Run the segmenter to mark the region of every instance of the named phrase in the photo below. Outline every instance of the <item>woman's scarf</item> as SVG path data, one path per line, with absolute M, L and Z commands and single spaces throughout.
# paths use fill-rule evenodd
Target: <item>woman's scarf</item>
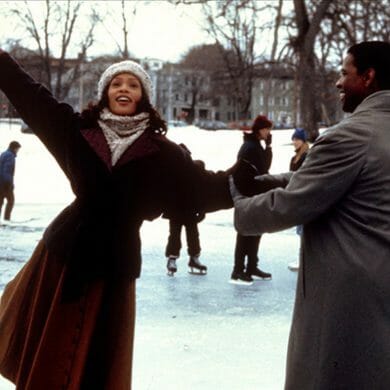
M 123 116 L 114 114 L 105 107 L 100 114 L 100 118 L 97 122 L 101 128 L 109 146 L 111 153 L 111 157 L 112 165 L 114 166 L 128 147 L 133 144 L 135 140 L 141 136 L 149 124 L 149 113 L 143 112 L 133 116 Z

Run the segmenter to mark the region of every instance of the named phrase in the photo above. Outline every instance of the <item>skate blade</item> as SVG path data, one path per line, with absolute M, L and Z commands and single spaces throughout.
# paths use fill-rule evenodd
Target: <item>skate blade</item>
M 253 285 L 253 282 L 246 282 L 246 281 L 230 279 L 229 282 L 230 284 L 250 286 Z
M 199 270 L 189 269 L 188 272 L 189 274 L 196 275 L 206 275 L 207 273 L 207 271 L 205 270 Z
M 176 272 L 168 271 L 167 274 L 168 276 L 173 277 L 175 273 Z
M 253 279 L 258 281 L 261 280 L 267 281 L 272 280 L 272 277 L 261 277 L 253 275 L 252 276 Z

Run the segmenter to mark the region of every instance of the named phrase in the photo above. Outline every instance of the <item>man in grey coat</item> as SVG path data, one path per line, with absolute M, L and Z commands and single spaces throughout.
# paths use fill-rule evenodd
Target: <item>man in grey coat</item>
M 390 390 L 390 42 L 363 42 L 350 48 L 343 62 L 341 75 L 336 84 L 344 111 L 352 113 L 338 124 L 328 129 L 316 140 L 300 170 L 293 174 L 287 186 L 251 197 L 245 197 L 238 193 L 231 179 L 231 189 L 235 206 L 235 226 L 238 232 L 245 235 L 254 235 L 276 231 L 303 224 L 301 267 L 299 271 L 294 311 L 287 355 L 286 390 Z

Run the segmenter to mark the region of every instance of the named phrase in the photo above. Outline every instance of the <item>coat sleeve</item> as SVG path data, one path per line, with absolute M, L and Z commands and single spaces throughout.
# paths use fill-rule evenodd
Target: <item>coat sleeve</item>
M 32 128 L 34 132 L 55 156 L 57 159 L 64 160 L 64 145 L 69 134 L 70 129 L 75 128 L 72 124 L 76 117 L 72 108 L 67 104 L 58 102 L 46 87 L 36 81 L 28 74 L 23 69 L 8 53 L 0 50 L 0 88 L 5 94 L 18 112 L 22 119 Z
M 369 143 L 370 132 L 363 130 L 359 131 L 355 128 L 348 128 L 348 125 L 340 125 L 330 129 L 316 141 L 306 157 L 305 163 L 298 171 L 293 174 L 289 183 L 286 188 L 278 188 L 253 197 L 239 197 L 234 200 L 235 210 L 234 222 L 236 230 L 243 235 L 255 235 L 267 232 L 273 232 L 285 229 L 293 226 L 307 223 L 315 219 L 333 207 L 346 193 L 353 184 L 365 163 L 366 153 Z
M 187 221 L 200 217 L 205 213 L 223 209 L 231 208 L 233 204 L 229 188 L 228 173 L 224 171 L 215 172 L 205 169 L 205 164 L 201 162 L 193 160 L 190 155 L 182 150 L 182 148 L 170 141 L 165 140 L 161 145 L 165 150 L 164 155 L 167 156 L 162 164 L 166 165 L 166 180 L 164 180 L 164 186 L 168 189 L 161 195 L 167 199 L 165 200 L 164 215 L 169 218 L 174 218 L 181 221 Z

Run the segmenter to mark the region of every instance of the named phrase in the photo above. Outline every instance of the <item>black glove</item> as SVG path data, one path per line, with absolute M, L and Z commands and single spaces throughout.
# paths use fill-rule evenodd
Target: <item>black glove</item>
M 269 133 L 265 141 L 265 143 L 266 147 L 270 147 L 272 142 L 272 135 L 273 134 Z

